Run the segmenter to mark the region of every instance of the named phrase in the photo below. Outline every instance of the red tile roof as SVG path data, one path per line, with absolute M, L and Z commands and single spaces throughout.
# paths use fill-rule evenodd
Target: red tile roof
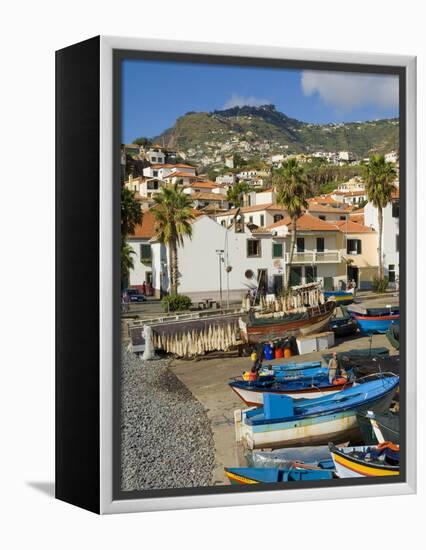
M 346 221 L 336 221 L 331 223 L 337 226 L 339 230 L 343 233 L 373 233 L 376 231 L 372 228 L 357 222 L 350 220 Z
M 176 171 L 172 172 L 166 176 L 164 176 L 164 179 L 168 179 L 173 177 L 190 178 L 198 178 L 194 174 L 186 172 L 179 171 Z
M 327 222 L 316 217 L 308 213 L 304 213 L 297 221 L 297 230 L 304 231 L 338 231 L 338 226 L 337 228 L 334 222 Z M 283 219 L 267 227 L 268 231 L 284 225 L 288 226 L 291 230 L 291 218 L 288 216 Z
M 282 207 L 274 203 L 267 203 L 263 204 L 248 206 L 244 206 L 240 208 L 240 213 L 247 213 L 265 210 L 268 210 L 282 212 L 284 213 L 286 211 Z M 233 208 L 226 212 L 225 214 L 229 215 L 233 215 L 237 212 L 237 208 Z
M 144 211 L 142 219 L 142 223 L 136 226 L 133 235 L 129 235 L 129 240 L 138 239 L 149 239 L 155 236 L 156 232 L 155 225 L 155 217 L 153 212 L 151 208 L 151 210 Z

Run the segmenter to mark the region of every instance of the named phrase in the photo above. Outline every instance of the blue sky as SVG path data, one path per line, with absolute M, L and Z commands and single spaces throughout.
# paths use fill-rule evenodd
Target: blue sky
M 324 71 L 308 71 L 245 67 L 137 60 L 124 60 L 123 67 L 122 96 L 123 100 L 123 143 L 130 143 L 138 136 L 154 137 L 175 123 L 176 118 L 190 111 L 211 111 L 238 105 L 257 105 L 271 103 L 288 116 L 307 122 L 319 123 L 359 121 L 398 116 L 398 82 L 395 76 L 339 73 L 328 73 Z

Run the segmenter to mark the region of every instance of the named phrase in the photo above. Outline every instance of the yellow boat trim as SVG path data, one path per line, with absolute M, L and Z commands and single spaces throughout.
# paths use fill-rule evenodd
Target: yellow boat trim
M 340 455 L 332 453 L 335 461 L 341 465 L 350 469 L 358 473 L 360 473 L 366 476 L 386 476 L 399 475 L 399 471 L 391 470 L 387 470 L 379 468 L 372 467 L 357 463 L 349 459 L 344 458 Z
M 229 479 L 236 481 L 243 484 L 257 484 L 260 482 L 247 478 L 248 477 L 243 477 L 233 473 L 226 471 L 225 473 Z

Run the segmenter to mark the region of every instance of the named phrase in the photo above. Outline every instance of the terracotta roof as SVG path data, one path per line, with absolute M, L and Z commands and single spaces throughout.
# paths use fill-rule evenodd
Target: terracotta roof
M 297 230 L 304 231 L 337 231 L 339 230 L 335 223 L 327 222 L 316 217 L 308 213 L 304 213 L 297 221 Z M 285 225 L 291 229 L 291 218 L 288 216 L 283 219 L 267 227 L 268 231 L 282 226 Z
M 332 222 L 342 233 L 373 233 L 376 231 L 372 228 L 364 225 L 360 223 L 349 220 L 348 222 L 344 221 L 340 221 Z
M 224 195 L 216 193 L 200 192 L 196 192 L 191 195 L 191 199 L 196 200 L 198 199 L 203 200 L 211 200 L 221 202 L 226 201 L 226 197 Z
M 323 195 L 325 196 L 316 196 L 308 199 L 308 203 L 327 204 L 340 204 L 331 197 L 327 195 Z
M 364 224 L 364 214 L 361 213 L 361 214 L 354 215 L 350 217 L 350 221 L 357 223 Z
M 194 188 L 203 188 L 210 189 L 216 188 L 220 188 L 224 187 L 220 184 L 209 181 L 194 181 L 196 182 L 191 183 L 189 187 Z
M 155 227 L 155 217 L 152 210 L 148 210 L 143 213 L 142 223 L 136 226 L 135 230 L 133 235 L 129 235 L 129 240 L 138 239 L 149 239 L 155 236 L 156 232 Z
M 164 179 L 168 179 L 174 177 L 180 177 L 185 178 L 183 177 L 194 178 L 198 177 L 191 173 L 178 171 L 173 171 L 175 172 L 172 172 L 166 176 L 164 176 Z
M 350 213 L 350 216 L 351 218 L 358 215 L 364 214 L 364 208 L 365 207 L 354 210 Z
M 341 202 L 342 206 L 340 207 L 335 207 L 328 205 L 324 205 L 313 203 L 309 205 L 307 210 L 313 212 L 333 213 L 336 214 L 344 214 L 350 212 L 352 209 L 352 207 L 347 205 L 343 205 Z
M 245 206 L 240 208 L 240 213 L 247 213 L 266 210 L 285 212 L 285 210 L 280 206 L 274 203 L 266 203 L 264 204 L 249 206 Z M 226 214 L 233 215 L 237 212 L 237 208 L 234 208 L 227 211 Z

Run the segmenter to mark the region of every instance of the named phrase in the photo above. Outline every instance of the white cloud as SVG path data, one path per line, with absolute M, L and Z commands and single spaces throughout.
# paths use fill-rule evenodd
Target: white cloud
M 256 107 L 268 104 L 271 104 L 271 100 L 259 98 L 253 96 L 249 96 L 245 97 L 237 94 L 232 94 L 231 98 L 223 104 L 223 109 L 228 109 L 239 106 L 240 107 L 247 106 L 251 106 Z
M 320 71 L 303 71 L 302 75 L 301 84 L 304 95 L 309 96 L 317 93 L 325 103 L 343 112 L 351 111 L 355 108 L 369 105 L 373 105 L 381 109 L 394 108 L 398 106 L 399 98 L 398 77 L 390 75 L 371 75 L 352 73 L 324 72 Z

